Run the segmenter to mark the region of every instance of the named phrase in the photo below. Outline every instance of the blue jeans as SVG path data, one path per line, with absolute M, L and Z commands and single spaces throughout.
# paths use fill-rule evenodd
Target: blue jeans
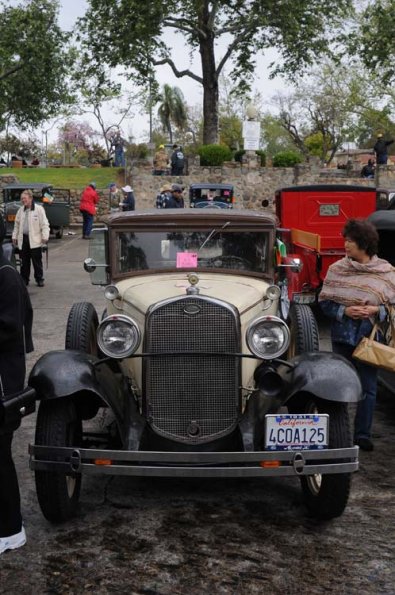
M 332 342 L 333 352 L 341 355 L 350 361 L 356 369 L 360 378 L 363 392 L 363 400 L 359 401 L 357 405 L 357 409 L 354 424 L 354 439 L 365 438 L 370 438 L 374 411 L 376 402 L 377 384 L 377 369 L 371 366 L 362 363 L 352 358 L 352 354 L 355 347 L 345 344 Z
M 85 237 L 89 237 L 91 233 L 93 225 L 94 216 L 89 213 L 86 211 L 80 211 L 83 217 L 83 229 L 82 229 L 84 238 Z

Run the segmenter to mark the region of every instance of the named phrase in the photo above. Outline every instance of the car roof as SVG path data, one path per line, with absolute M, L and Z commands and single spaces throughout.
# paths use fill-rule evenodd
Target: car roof
M 395 231 L 395 210 L 379 210 L 369 215 L 368 220 L 375 225 L 378 230 L 384 230 Z
M 232 184 L 212 183 L 195 183 L 190 185 L 190 189 L 227 189 L 231 190 L 233 189 L 233 185 Z
M 47 188 L 52 187 L 52 183 L 28 183 L 24 184 L 12 183 L 13 184 L 8 184 L 1 187 L 1 190 L 26 190 L 24 189 L 40 190 L 44 188 Z
M 103 217 L 102 220 L 110 226 L 123 226 L 134 225 L 139 226 L 143 224 L 152 225 L 150 224 L 178 225 L 183 223 L 188 226 L 199 225 L 203 226 L 212 224 L 223 225 L 228 222 L 233 226 L 242 225 L 260 225 L 272 228 L 276 226 L 276 217 L 274 213 L 267 211 L 256 211 L 248 209 L 195 209 L 186 208 L 182 209 L 155 209 L 121 212 L 117 212 Z
M 357 185 L 335 184 L 318 184 L 316 185 L 309 185 L 295 186 L 279 188 L 276 192 L 289 192 L 312 191 L 326 191 L 330 190 L 334 192 L 349 191 L 369 192 L 376 191 L 376 188 L 369 186 Z

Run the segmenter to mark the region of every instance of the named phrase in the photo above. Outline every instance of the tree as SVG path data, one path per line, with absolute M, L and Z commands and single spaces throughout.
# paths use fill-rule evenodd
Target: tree
M 57 24 L 58 10 L 58 0 L 21 0 L 20 4 L 13 6 L 0 2 L 0 130 L 8 124 L 26 128 L 30 126 L 36 126 L 46 119 L 58 113 L 63 105 L 72 101 L 66 81 L 69 64 L 69 57 L 65 47 L 66 37 Z
M 64 158 L 65 164 L 70 164 L 71 158 L 75 156 L 76 152 L 80 151 L 84 151 L 87 156 L 92 146 L 94 137 L 98 136 L 87 122 L 79 122 L 72 120 L 68 120 L 59 130 L 58 141 L 64 148 Z
M 256 0 L 153 0 L 146 2 L 139 0 L 89 0 L 90 7 L 79 26 L 82 39 L 91 47 L 98 63 L 107 63 L 113 68 L 121 64 L 133 70 L 140 84 L 144 85 L 153 74 L 156 66 L 168 65 L 178 79 L 185 76 L 201 84 L 203 88 L 204 144 L 216 143 L 218 139 L 218 106 L 219 78 L 226 64 L 232 64 L 230 76 L 238 90 L 244 92 L 248 89 L 254 72 L 256 54 L 268 48 L 277 48 L 282 55 L 282 62 L 273 66 L 272 73 L 287 72 L 298 74 L 304 66 L 314 62 L 318 54 L 328 50 L 327 34 L 329 25 L 335 26 L 344 22 L 344 18 L 350 14 L 352 5 L 348 0 L 334 0 L 330 3 L 319 0 L 283 0 L 279 2 Z M 188 68 L 180 70 L 173 59 L 169 40 L 174 39 L 174 32 L 182 35 L 192 55 L 197 49 L 200 55 L 201 73 L 197 74 Z M 226 44 L 221 56 L 217 57 L 216 53 L 219 43 Z
M 173 135 L 172 122 L 179 130 L 184 130 L 187 124 L 187 110 L 182 92 L 178 87 L 172 87 L 166 84 L 163 87 L 162 94 L 160 98 L 160 105 L 158 109 L 158 116 L 161 122 L 163 131 L 168 131 L 170 143 L 173 143 Z
M 358 138 L 361 120 L 378 100 L 377 91 L 375 95 L 371 81 L 360 65 L 354 68 L 349 64 L 336 64 L 327 62 L 313 72 L 308 82 L 302 82 L 297 85 L 294 92 L 286 94 L 278 94 L 277 101 L 282 125 L 292 139 L 295 145 L 307 159 L 310 154 L 318 155 L 322 162 L 330 162 L 339 148 L 346 140 Z
M 395 45 L 394 41 L 395 21 L 395 0 L 376 0 L 368 5 L 361 15 L 359 28 L 351 36 L 351 44 L 353 52 L 363 58 L 366 67 L 380 80 L 385 84 L 389 86 L 395 82 Z

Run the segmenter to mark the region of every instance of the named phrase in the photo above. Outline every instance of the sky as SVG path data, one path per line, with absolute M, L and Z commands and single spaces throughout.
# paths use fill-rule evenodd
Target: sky
M 202 86 L 188 77 L 176 78 L 168 66 L 162 66 L 157 69 L 157 78 L 160 86 L 166 83 L 172 86 L 178 86 L 182 91 L 188 106 L 202 105 Z M 273 60 L 274 52 L 258 59 L 258 66 L 253 89 L 259 91 L 268 103 L 275 92 L 279 90 L 285 90 L 286 84 L 280 77 L 270 81 L 267 75 L 268 64 Z M 86 0 L 60 0 L 59 24 L 63 30 L 72 30 L 77 18 L 83 16 L 89 4 Z M 149 138 L 149 115 L 136 112 L 134 117 L 121 125 L 125 135 L 133 135 L 135 142 L 147 142 Z M 175 35 L 173 56 L 177 65 L 180 69 L 189 68 L 199 75 L 199 54 L 196 52 L 196 59 L 190 64 L 188 52 L 183 45 L 180 37 Z M 105 109 L 104 114 L 107 126 L 116 123 L 118 116 L 111 113 L 112 112 Z M 77 119 L 87 121 L 93 128 L 97 128 L 94 116 L 84 115 Z M 48 141 L 51 142 L 57 138 L 57 123 L 53 127 L 48 133 Z M 47 124 L 47 130 L 55 120 L 55 119 Z M 220 55 L 220 47 L 218 55 Z

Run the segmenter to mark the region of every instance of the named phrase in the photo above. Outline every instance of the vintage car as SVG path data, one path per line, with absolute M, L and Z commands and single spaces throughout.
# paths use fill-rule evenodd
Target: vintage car
M 395 248 L 394 244 L 395 224 L 395 215 L 394 204 L 386 210 L 380 210 L 370 215 L 369 219 L 375 226 L 379 235 L 379 239 L 378 256 L 386 260 L 395 266 Z M 395 372 L 379 369 L 378 376 L 378 381 L 388 389 L 391 393 L 395 393 Z M 390 334 L 390 330 L 389 328 L 386 336 L 388 344 L 392 344 L 392 338 Z
M 29 183 L 25 184 L 13 183 L 1 187 L 2 195 L 2 200 L 0 204 L 0 208 L 4 216 L 6 223 L 6 230 L 7 236 L 11 236 L 17 211 L 21 205 L 20 197 L 24 189 L 32 189 L 34 200 L 44 207 L 50 226 L 50 231 L 56 238 L 60 239 L 63 235 L 64 227 L 69 227 L 70 217 L 70 190 L 53 189 L 49 183 Z
M 306 506 L 312 515 L 326 519 L 341 515 L 347 503 L 352 472 L 358 468 L 358 448 L 352 444 L 347 405 L 361 398 L 360 383 L 352 365 L 336 354 L 319 352 L 319 336 L 316 322 L 309 305 L 292 305 L 287 322 L 280 315 L 280 289 L 274 284 L 275 270 L 274 251 L 276 228 L 274 214 L 245 210 L 157 209 L 107 215 L 102 228 L 94 229 L 85 266 L 94 284 L 104 285 L 105 304 L 101 320 L 91 302 L 74 303 L 67 322 L 65 350 L 49 352 L 37 361 L 28 379 L 40 402 L 34 444 L 29 447 L 40 506 L 46 518 L 54 522 L 68 519 L 75 513 L 83 474 L 210 478 L 300 477 Z M 89 425 L 106 411 L 111 412 L 112 422 L 104 432 L 89 431 Z
M 283 264 L 292 263 L 296 257 L 302 264 L 301 272 L 296 272 L 289 266 L 281 270 L 279 282 L 282 288 L 285 309 L 290 303 L 307 304 L 315 304 L 324 279 L 331 264 L 345 255 L 342 230 L 347 220 L 353 217 L 367 217 L 376 210 L 381 203 L 374 187 L 354 185 L 337 184 L 329 185 L 317 185 L 295 186 L 279 189 L 275 196 L 275 209 L 279 224 L 278 237 L 282 251 L 278 254 Z
M 189 200 L 191 208 L 232 208 L 235 201 L 233 186 L 229 184 L 211 183 L 198 183 L 194 184 L 191 184 L 189 190 Z

